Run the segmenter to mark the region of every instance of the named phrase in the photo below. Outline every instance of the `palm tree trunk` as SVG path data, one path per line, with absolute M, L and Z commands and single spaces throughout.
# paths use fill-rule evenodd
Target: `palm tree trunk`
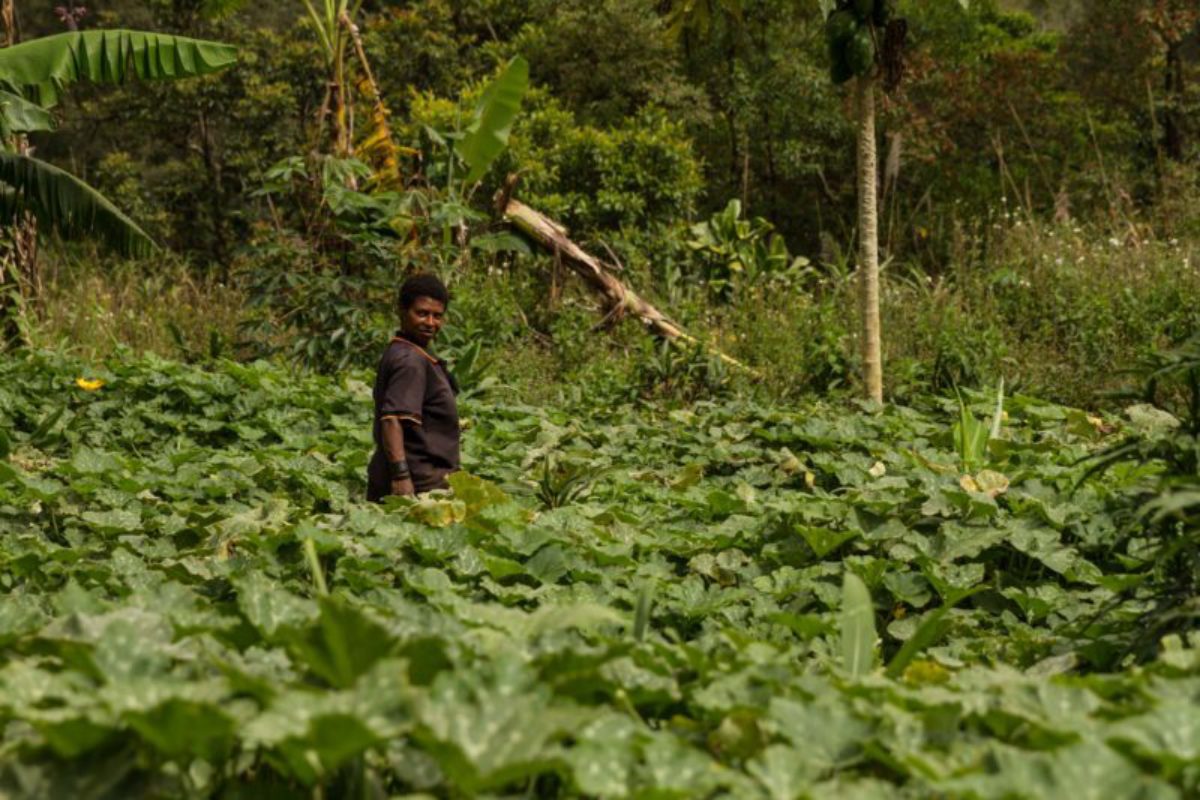
M 874 77 L 867 75 L 857 79 L 856 91 L 858 126 L 858 182 L 859 272 L 862 325 L 862 360 L 864 385 L 868 398 L 879 403 L 883 402 L 881 339 L 879 301 L 878 212 L 877 201 L 877 160 L 875 127 Z

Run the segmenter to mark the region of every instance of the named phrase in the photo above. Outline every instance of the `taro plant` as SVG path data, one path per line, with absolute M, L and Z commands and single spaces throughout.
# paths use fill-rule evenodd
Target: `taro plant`
M 809 262 L 803 257 L 794 257 L 790 255 L 783 237 L 776 233 L 772 224 L 761 217 L 744 219 L 740 200 L 731 199 L 723 210 L 715 214 L 707 221 L 694 225 L 688 246 L 704 259 L 706 284 L 714 297 L 729 300 L 739 289 L 765 283 L 780 283 L 791 286 Z

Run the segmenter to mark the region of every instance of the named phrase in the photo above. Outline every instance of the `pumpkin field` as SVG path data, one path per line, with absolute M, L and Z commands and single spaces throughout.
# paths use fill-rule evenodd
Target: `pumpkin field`
M 884 410 L 815 403 L 783 410 L 730 401 L 662 412 L 653 408 L 534 408 L 483 400 L 464 403 L 466 469 L 446 492 L 374 506 L 362 500 L 371 402 L 362 380 L 303 378 L 265 363 L 187 366 L 152 357 L 118 362 L 85 377 L 74 360 L 34 352 L 0 366 L 0 588 L 0 797 L 723 797 L 1184 798 L 1200 792 L 1200 636 L 1154 632 L 1163 586 L 1149 540 L 1124 534 L 1162 465 L 1134 459 L 1094 472 L 1096 454 L 1163 421 L 1143 407 L 1111 421 L 1019 396 L 980 396 Z

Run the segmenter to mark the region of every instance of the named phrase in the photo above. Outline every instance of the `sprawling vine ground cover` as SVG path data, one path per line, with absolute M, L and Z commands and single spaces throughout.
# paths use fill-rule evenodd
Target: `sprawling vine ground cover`
M 1134 665 L 1126 655 L 1141 613 L 1136 554 L 1119 534 L 1132 512 L 1130 493 L 1154 465 L 1121 466 L 1072 490 L 1087 468 L 1078 461 L 1113 435 L 1087 415 L 1015 397 L 998 441 L 965 465 L 950 429 L 959 412 L 949 404 L 871 414 L 842 406 L 774 410 L 733 403 L 680 410 L 547 410 L 468 402 L 467 462 L 452 495 L 376 508 L 361 501 L 371 402 L 365 383 L 303 378 L 269 365 L 222 364 L 206 370 L 154 359 L 112 364 L 93 377 L 59 356 L 25 355 L 0 366 L 0 797 L 594 796 L 599 797 L 1191 797 L 1200 789 L 1200 640 L 1165 639 L 1154 662 Z M 848 665 L 842 647 L 864 632 L 841 606 L 847 570 L 869 587 L 880 637 L 867 661 Z

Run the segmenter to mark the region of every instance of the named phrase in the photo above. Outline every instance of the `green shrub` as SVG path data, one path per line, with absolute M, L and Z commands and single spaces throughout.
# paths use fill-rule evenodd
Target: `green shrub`
M 645 229 L 674 224 L 690 219 L 701 189 L 700 166 L 680 126 L 652 110 L 629 119 L 615 129 L 602 129 L 578 123 L 574 115 L 543 91 L 533 89 L 528 95 L 513 130 L 510 147 L 491 171 L 486 188 L 491 188 L 508 172 L 520 172 L 521 180 L 517 194 L 522 200 L 565 225 L 583 240 L 628 228 Z M 413 98 L 412 121 L 402 132 L 423 146 L 430 181 L 436 185 L 444 178 L 442 148 L 427 133 L 427 128 L 446 133 L 455 130 L 476 92 L 467 92 L 460 104 L 428 94 Z

